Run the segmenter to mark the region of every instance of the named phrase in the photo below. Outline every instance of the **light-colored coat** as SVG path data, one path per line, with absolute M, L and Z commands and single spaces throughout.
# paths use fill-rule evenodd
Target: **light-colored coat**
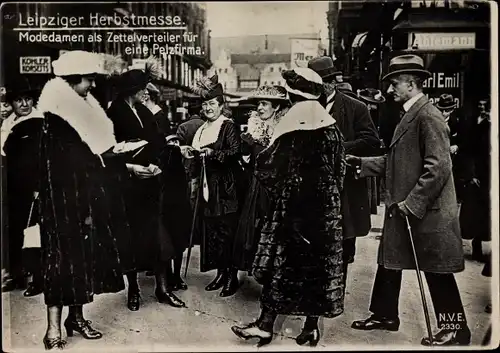
M 463 251 L 458 218 L 458 209 L 452 173 L 452 164 L 449 152 L 450 146 L 447 126 L 441 114 L 429 101 L 426 97 L 421 97 L 405 114 L 396 129 L 386 156 L 361 158 L 361 176 L 374 176 L 386 174 L 386 213 L 378 257 L 378 263 L 389 269 L 415 269 L 408 229 L 404 218 L 397 216 L 391 217 L 387 209 L 390 205 L 404 201 L 411 212 L 410 221 L 420 269 L 427 272 L 444 273 L 453 273 L 462 271 L 464 267 Z

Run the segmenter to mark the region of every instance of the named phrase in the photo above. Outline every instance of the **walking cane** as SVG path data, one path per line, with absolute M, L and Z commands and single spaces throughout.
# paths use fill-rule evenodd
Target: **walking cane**
M 206 174 L 205 165 L 205 153 L 200 154 L 202 161 L 202 166 L 200 176 L 200 183 L 198 188 L 196 192 L 197 193 L 195 201 L 195 205 L 192 220 L 190 239 L 187 256 L 184 277 L 187 278 L 187 273 L 189 265 L 191 254 L 191 250 L 193 245 L 195 228 L 196 226 L 196 219 L 198 214 L 199 204 L 199 200 L 201 192 L 201 188 L 202 188 L 205 181 L 204 178 Z
M 420 271 L 420 269 L 417 257 L 416 250 L 414 243 L 412 230 L 410 224 L 408 216 L 405 216 L 406 223 L 408 230 L 413 253 L 413 255 L 416 267 L 416 272 L 420 291 L 424 312 L 428 334 L 430 345 L 433 345 L 433 339 L 430 321 L 429 313 L 425 295 L 424 287 Z M 391 215 L 397 204 L 393 204 L 389 209 Z

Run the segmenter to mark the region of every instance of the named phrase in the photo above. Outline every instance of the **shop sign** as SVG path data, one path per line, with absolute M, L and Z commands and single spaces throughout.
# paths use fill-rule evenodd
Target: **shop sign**
M 447 50 L 470 49 L 474 49 L 476 45 L 476 33 L 408 33 L 408 49 L 429 50 Z
M 298 67 L 307 67 L 308 61 L 316 57 L 321 55 L 321 44 L 319 39 L 307 39 L 291 38 L 291 65 L 292 69 Z
M 461 60 L 459 54 L 445 53 L 441 54 L 435 55 L 424 54 L 424 61 L 426 64 L 426 69 L 430 71 L 431 76 L 423 82 L 423 89 L 432 103 L 436 103 L 439 99 L 440 95 L 446 93 L 452 95 L 458 107 L 463 106 L 463 87 L 464 83 L 463 70 L 460 64 Z
M 25 57 L 20 57 L 20 74 L 51 74 L 51 60 L 50 56 L 27 56 Z
M 164 100 L 176 100 L 176 91 L 178 91 L 174 88 L 164 87 L 161 88 L 162 94 L 163 101 Z

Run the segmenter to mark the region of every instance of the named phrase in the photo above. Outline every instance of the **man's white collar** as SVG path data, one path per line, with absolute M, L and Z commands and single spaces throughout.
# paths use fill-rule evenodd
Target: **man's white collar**
M 420 93 L 410 99 L 403 104 L 403 108 L 405 112 L 408 112 L 411 107 L 422 97 L 425 95 L 421 92 Z

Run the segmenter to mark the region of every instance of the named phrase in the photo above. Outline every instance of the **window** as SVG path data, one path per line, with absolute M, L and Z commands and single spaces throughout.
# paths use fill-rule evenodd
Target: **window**
M 256 81 L 241 81 L 240 84 L 240 88 L 247 89 L 256 89 L 258 86 L 258 82 Z
M 267 85 L 267 81 L 264 81 L 264 85 Z
M 224 70 L 224 73 L 228 74 L 226 73 L 228 73 L 228 69 L 226 67 Z
M 272 80 L 271 85 L 274 85 L 274 81 L 273 82 Z
M 272 67 L 270 67 L 270 72 L 273 72 L 274 70 L 274 68 Z
M 222 73 L 222 69 L 220 68 L 218 69 L 219 73 Z

